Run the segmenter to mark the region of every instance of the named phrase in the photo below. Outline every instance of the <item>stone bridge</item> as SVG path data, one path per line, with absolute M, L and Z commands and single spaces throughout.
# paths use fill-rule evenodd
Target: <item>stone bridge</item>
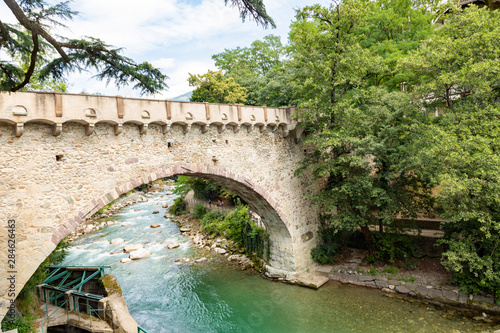
M 160 100 L 37 92 L 0 93 L 0 273 L 0 316 L 4 317 L 9 305 L 35 270 L 63 238 L 99 209 L 135 187 L 163 177 L 178 175 L 188 175 L 209 179 L 226 187 L 243 198 L 262 218 L 270 235 L 271 247 L 270 265 L 277 269 L 301 272 L 311 266 L 310 249 L 316 245 L 317 214 L 312 203 L 305 198 L 315 190 L 309 179 L 293 177 L 297 164 L 303 157 L 304 148 L 298 144 L 301 134 L 300 126 L 291 117 L 293 109 L 180 102 Z

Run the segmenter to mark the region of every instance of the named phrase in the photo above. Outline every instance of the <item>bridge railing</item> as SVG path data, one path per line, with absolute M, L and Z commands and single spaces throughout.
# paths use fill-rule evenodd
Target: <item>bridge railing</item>
M 149 124 L 156 124 L 162 126 L 163 133 L 169 132 L 172 125 L 184 126 L 184 133 L 190 130 L 192 124 L 202 126 L 202 132 L 207 130 L 206 126 L 218 126 L 219 132 L 229 128 L 236 132 L 243 126 L 250 130 L 257 126 L 261 131 L 268 126 L 274 130 L 280 128 L 285 136 L 296 127 L 297 122 L 291 118 L 296 108 L 279 108 L 260 106 L 252 106 L 187 102 L 181 102 L 166 100 L 145 99 L 74 94 L 64 94 L 56 92 L 29 92 L 7 93 L 0 93 L 0 122 L 4 122 L 14 125 L 16 130 L 16 136 L 22 136 L 24 129 L 24 124 L 28 122 L 43 122 L 54 125 L 53 134 L 60 135 L 62 131 L 62 124 L 69 122 L 77 122 L 87 126 L 85 133 L 91 136 L 95 124 L 102 122 L 111 124 L 115 126 L 115 134 L 120 134 L 124 123 L 130 123 L 138 125 L 142 134 L 147 132 Z

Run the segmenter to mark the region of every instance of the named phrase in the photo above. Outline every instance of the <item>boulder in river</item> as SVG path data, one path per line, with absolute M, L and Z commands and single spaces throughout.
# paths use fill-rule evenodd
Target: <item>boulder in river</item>
M 125 246 L 124 246 L 123 250 L 125 253 L 129 253 L 133 251 L 140 249 L 145 247 L 141 244 L 129 244 Z
M 148 250 L 144 248 L 140 248 L 140 249 L 130 252 L 129 257 L 130 259 L 135 260 L 142 259 L 147 257 L 151 255 L 151 252 Z
M 157 210 L 155 210 L 151 213 L 153 214 L 157 214 L 160 212 Z
M 168 204 L 166 203 L 162 203 L 162 208 L 168 208 Z
M 225 254 L 227 251 L 224 249 L 217 247 L 216 246 L 214 250 L 216 250 L 214 251 L 220 254 Z
M 182 227 L 181 229 L 180 227 L 180 232 L 187 232 L 191 231 L 191 228 L 186 227 Z
M 167 249 L 171 249 L 176 248 L 180 246 L 179 243 L 174 241 L 175 242 L 169 243 L 166 247 Z
M 116 245 L 121 244 L 125 242 L 123 239 L 119 238 L 114 238 L 116 239 L 112 239 L 110 242 L 111 245 Z
M 153 228 L 157 228 L 161 226 L 160 224 L 153 224 L 149 227 Z
M 119 261 L 122 263 L 125 263 L 130 262 L 133 260 L 129 258 L 123 258 Z
M 196 260 L 194 261 L 197 263 L 199 263 L 206 262 L 208 259 L 204 257 Z

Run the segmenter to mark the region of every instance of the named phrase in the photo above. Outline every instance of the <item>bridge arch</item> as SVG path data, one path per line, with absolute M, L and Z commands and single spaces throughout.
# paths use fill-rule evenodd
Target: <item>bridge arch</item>
M 178 164 L 173 166 L 164 166 L 155 170 L 146 178 L 140 178 L 127 181 L 91 200 L 92 209 L 88 212 L 78 212 L 55 230 L 51 238 L 54 248 L 65 237 L 80 226 L 88 216 L 93 214 L 123 194 L 139 186 L 159 179 L 176 175 L 192 176 L 209 180 L 224 186 L 242 198 L 256 213 L 260 215 L 270 237 L 270 259 L 269 264 L 275 268 L 290 271 L 295 271 L 295 257 L 292 237 L 289 230 L 290 224 L 283 213 L 279 202 L 273 198 L 265 189 L 243 176 L 234 173 L 224 168 L 207 165 Z

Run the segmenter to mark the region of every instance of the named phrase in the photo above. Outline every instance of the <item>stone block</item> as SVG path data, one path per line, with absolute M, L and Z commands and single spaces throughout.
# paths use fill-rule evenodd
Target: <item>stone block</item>
M 432 288 L 434 289 L 428 289 L 428 293 L 427 295 L 432 298 L 437 298 L 435 297 L 442 298 L 443 296 L 443 294 L 441 290 L 436 289 Z
M 396 286 L 395 289 L 398 293 L 405 294 L 409 294 L 411 292 L 407 287 L 403 286 Z
M 443 290 L 442 293 L 444 298 L 453 301 L 458 301 L 458 294 L 453 291 L 449 290 Z

